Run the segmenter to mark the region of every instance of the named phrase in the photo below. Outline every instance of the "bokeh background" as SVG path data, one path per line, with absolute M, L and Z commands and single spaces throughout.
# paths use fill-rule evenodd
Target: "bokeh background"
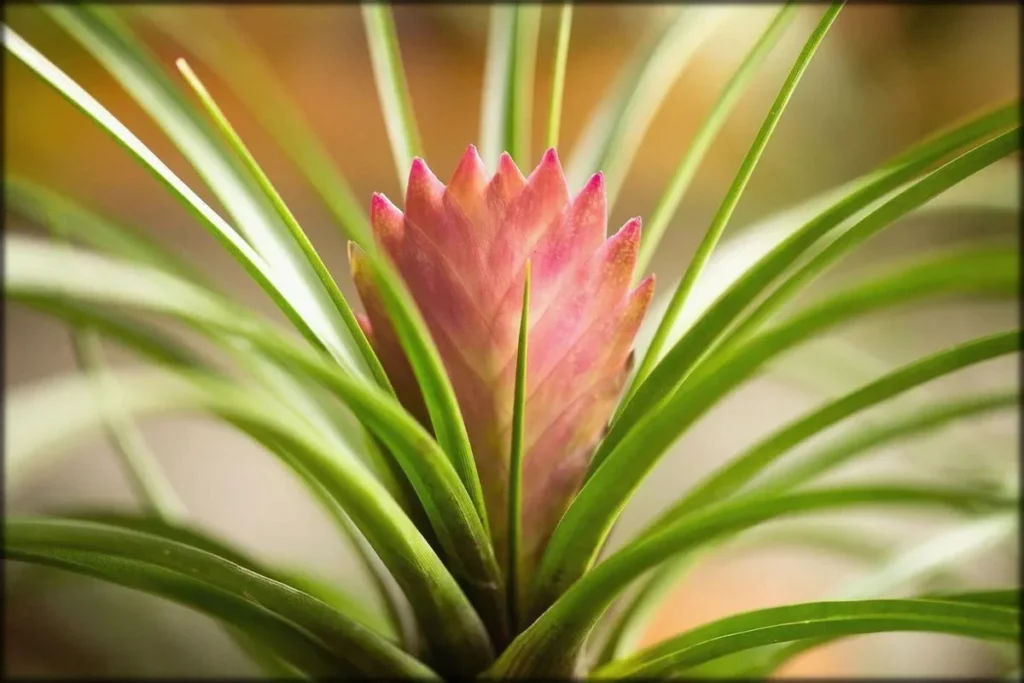
M 941 4 L 848 5 L 831 31 L 794 96 L 740 204 L 709 278 L 722 280 L 753 249 L 794 222 L 777 212 L 855 178 L 910 144 L 979 109 L 1019 96 L 1019 5 Z M 855 325 L 796 352 L 717 407 L 674 447 L 628 508 L 614 542 L 623 540 L 704 474 L 790 418 L 914 356 L 1017 323 L 1016 306 L 957 299 L 905 309 Z M 226 675 L 251 673 L 248 664 L 208 619 L 155 599 L 88 580 L 7 564 L 4 642 L 8 675 Z M 361 200 L 380 190 L 398 200 L 398 185 L 374 87 L 359 10 L 355 5 L 120 6 L 168 69 L 185 51 L 151 21 L 173 21 L 186 28 L 228 19 L 265 57 Z M 272 316 L 276 312 L 239 268 L 160 186 L 99 129 L 14 59 L 4 56 L 4 169 L 45 184 L 145 232 L 198 265 L 247 303 Z M 365 584 L 328 521 L 286 469 L 242 437 L 212 421 L 178 417 L 149 420 L 144 430 L 198 523 L 269 559 L 305 567 L 358 593 Z M 395 8 L 402 53 L 428 162 L 441 178 L 447 177 L 466 145 L 477 140 L 489 8 L 484 5 L 403 5 Z M 646 639 L 651 641 L 727 613 L 787 602 L 823 598 L 865 573 L 865 563 L 834 552 L 769 544 L 709 556 L 664 607 Z M 673 87 L 644 137 L 611 218 L 612 229 L 634 215 L 647 216 L 723 83 L 774 11 L 770 5 L 744 5 L 703 45 Z M 821 8 L 805 6 L 714 143 L 653 262 L 663 295 L 683 270 Z M 1014 241 L 1019 235 L 1018 159 L 995 165 L 960 191 L 956 205 L 905 219 L 832 271 L 816 291 L 920 251 L 976 241 Z M 647 35 L 679 7 L 629 4 L 577 6 L 568 65 L 561 145 L 565 159 L 593 109 Z M 988 675 L 1005 669 L 1004 653 L 949 637 L 899 634 L 856 638 L 803 655 L 781 673 L 824 676 L 901 675 L 938 676 Z M 1003 414 L 950 427 L 877 455 L 854 469 L 997 482 L 1016 478 L 1017 418 Z M 132 509 L 136 505 L 109 449 L 98 436 L 24 477 L 7 477 L 7 510 L 46 511 L 92 504 Z M 200 179 L 162 133 L 103 69 L 36 7 L 6 6 L 7 22 L 102 102 L 194 188 Z M 226 86 L 201 65 L 196 68 L 289 203 L 347 293 L 351 293 L 342 234 L 283 153 Z M 29 310 L 7 304 L 4 312 L 5 392 L 47 376 L 75 370 L 66 328 Z M 821 521 L 835 538 L 866 538 L 887 553 L 913 547 L 953 522 L 944 516 L 859 514 Z M 984 364 L 912 393 L 907 400 L 1016 386 L 1018 374 L 1015 357 Z M 1016 581 L 1017 533 L 1010 533 L 961 568 L 969 586 Z M 556 8 L 546 8 L 539 46 L 534 141 L 539 141 L 549 86 Z M 5 230 L 32 231 L 34 226 L 7 214 Z M 116 363 L 132 362 L 110 349 Z

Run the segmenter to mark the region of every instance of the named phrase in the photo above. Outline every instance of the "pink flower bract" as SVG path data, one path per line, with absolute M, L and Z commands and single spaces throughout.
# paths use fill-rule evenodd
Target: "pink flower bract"
M 531 292 L 527 368 L 523 488 L 523 568 L 532 567 L 558 519 L 580 485 L 585 468 L 626 380 L 633 340 L 653 293 L 653 276 L 630 290 L 640 237 L 640 219 L 634 218 L 606 240 L 607 206 L 602 174 L 596 174 L 573 199 L 554 149 L 548 151 L 527 179 L 507 154 L 501 156 L 496 174 L 489 176 L 474 146 L 469 146 L 446 187 L 419 158 L 412 163 L 403 213 L 380 193 L 372 197 L 371 220 L 375 237 L 396 265 L 424 317 L 450 377 L 464 417 L 482 484 L 498 559 L 504 562 L 511 421 L 525 263 L 531 261 Z M 360 320 L 403 404 L 429 428 L 429 422 L 418 386 L 377 295 L 360 249 L 350 248 L 354 278 L 367 315 Z

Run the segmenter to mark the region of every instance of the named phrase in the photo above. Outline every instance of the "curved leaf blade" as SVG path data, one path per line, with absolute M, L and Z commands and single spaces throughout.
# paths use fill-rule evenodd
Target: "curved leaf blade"
M 52 6 L 43 7 L 65 30 L 99 61 L 164 131 L 189 161 L 230 213 L 238 226 L 266 262 L 277 284 L 283 288 L 289 301 L 316 336 L 346 368 L 361 378 L 367 372 L 351 339 L 317 279 L 290 235 L 210 130 L 188 104 L 155 59 L 111 9 L 94 6 Z
M 406 189 L 407 173 L 415 157 L 422 156 L 422 145 L 403 68 L 396 30 L 391 10 L 387 4 L 378 2 L 361 2 L 361 8 L 378 95 L 402 191 Z
M 1020 637 L 1019 611 L 986 605 L 926 599 L 892 599 L 808 603 L 767 609 L 736 615 L 696 628 L 626 659 L 608 665 L 594 672 L 594 677 L 661 676 L 676 674 L 701 663 L 756 647 L 814 636 L 831 640 L 850 635 L 899 631 L 933 632 L 1012 642 Z
M 732 8 L 722 7 L 681 7 L 675 19 L 666 26 L 655 28 L 655 33 L 636 53 L 591 115 L 566 166 L 566 177 L 572 187 L 581 187 L 589 176 L 598 171 L 604 172 L 608 207 L 612 208 L 639 144 L 662 102 L 698 48 L 730 14 Z
M 654 523 L 654 527 L 720 500 L 739 490 L 794 447 L 840 421 L 922 384 L 959 370 L 1020 350 L 1022 342 L 1020 331 L 1011 331 L 966 342 L 914 361 L 812 411 L 805 416 L 774 432 L 698 484 Z M 758 492 L 777 492 L 783 488 L 770 485 L 766 488 L 757 488 Z M 1000 397 L 996 405 L 1009 405 L 1007 397 Z
M 689 146 L 645 226 L 635 271 L 637 279 L 642 277 L 662 237 L 684 196 L 700 164 L 729 115 L 738 102 L 745 89 L 795 16 L 797 5 L 791 2 L 781 8 L 749 51 L 730 79 L 723 87 L 715 103 L 691 141 Z
M 1015 292 L 1019 281 L 1019 259 L 1011 252 L 982 250 L 934 257 L 869 281 L 832 296 L 758 336 L 727 357 L 718 357 L 701 367 L 682 388 L 644 418 L 621 441 L 579 491 L 553 533 L 535 576 L 532 614 L 538 614 L 591 565 L 611 527 L 635 489 L 665 451 L 691 424 L 713 407 L 715 403 L 755 373 L 772 358 L 816 334 L 865 314 L 925 297 L 954 292 L 1010 295 Z M 1020 335 L 1014 331 L 1004 343 L 1015 344 Z
M 551 89 L 549 101 L 549 111 L 545 142 L 545 148 L 557 148 L 561 119 L 566 67 L 568 55 L 572 21 L 573 3 L 566 2 L 562 5 L 559 15 Z
M 200 80 L 184 60 L 180 58 L 176 64 L 186 80 L 193 89 L 233 151 L 243 164 L 261 190 L 309 264 L 352 338 L 366 366 L 378 384 L 391 392 L 391 385 L 381 365 L 356 319 L 352 310 L 337 284 L 295 217 L 249 150 Z
M 592 458 L 588 478 L 597 470 L 609 453 L 630 430 L 683 382 L 734 320 L 788 267 L 819 240 L 846 220 L 965 144 L 973 143 L 1009 126 L 1020 124 L 1019 105 L 1015 102 L 985 113 L 916 145 L 879 170 L 853 182 L 850 192 L 787 237 L 737 279 L 675 344 L 640 386 L 631 400 L 619 409 L 618 416 Z M 950 187 L 957 179 L 947 177 Z M 928 176 L 916 182 L 928 182 Z
M 573 674 L 579 652 L 595 624 L 614 599 L 633 581 L 668 558 L 690 551 L 768 521 L 808 513 L 854 506 L 935 506 L 972 511 L 1010 508 L 1016 504 L 1015 500 L 989 492 L 929 487 L 872 485 L 861 487 L 836 487 L 770 497 L 748 496 L 723 503 L 673 522 L 663 529 L 635 540 L 603 561 L 574 583 L 509 646 L 487 673 L 497 676 L 568 676 Z
M 669 335 L 697 279 L 701 274 L 727 225 L 762 155 L 796 88 L 817 50 L 843 7 L 844 2 L 833 2 L 825 12 L 801 51 L 769 111 L 720 206 L 676 288 L 647 350 L 626 392 L 624 401 L 629 401 L 639 386 L 648 376 L 660 357 Z
M 13 559 L 40 561 L 60 565 L 62 560 L 69 560 L 96 576 L 132 586 L 132 576 L 159 582 L 160 572 L 179 577 L 181 584 L 188 584 L 208 595 L 215 592 L 225 594 L 235 602 L 247 603 L 295 629 L 297 638 L 308 633 L 315 644 L 358 672 L 372 674 L 383 671 L 395 675 L 436 677 L 424 666 L 392 644 L 313 597 L 204 549 L 126 528 L 78 520 L 44 519 L 15 519 L 5 521 L 5 553 Z M 173 591 L 174 582 L 168 582 L 161 595 L 180 599 Z M 301 665 L 303 660 L 282 653 L 292 664 Z M 245 624 L 235 624 L 248 633 Z

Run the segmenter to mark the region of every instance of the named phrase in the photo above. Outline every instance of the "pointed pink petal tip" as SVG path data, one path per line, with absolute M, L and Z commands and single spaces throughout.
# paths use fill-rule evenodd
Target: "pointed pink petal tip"
M 634 289 L 630 296 L 640 298 L 649 298 L 651 294 L 652 294 L 656 284 L 656 276 L 652 273 L 643 279 Z
M 619 230 L 614 237 L 616 239 L 630 241 L 639 241 L 642 225 L 641 217 L 637 216 L 628 220 Z
M 407 198 L 414 188 L 430 187 L 441 184 L 423 159 L 419 157 L 414 157 L 410 169 L 408 183 Z
M 519 170 L 517 165 L 508 152 L 502 152 L 499 156 L 498 171 L 515 169 L 518 173 Z
M 540 164 L 560 164 L 557 152 L 555 148 L 551 147 L 546 150 L 542 156 Z

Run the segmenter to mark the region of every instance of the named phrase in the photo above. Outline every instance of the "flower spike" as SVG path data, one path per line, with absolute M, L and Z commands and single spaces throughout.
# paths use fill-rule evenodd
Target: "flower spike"
M 403 212 L 381 194 L 373 194 L 370 214 L 375 238 L 393 260 L 421 310 L 451 378 L 467 427 L 485 496 L 495 549 L 502 564 L 508 530 L 509 451 L 525 263 L 532 263 L 524 438 L 522 567 L 528 572 L 535 564 L 551 531 L 579 486 L 594 446 L 606 425 L 630 368 L 632 343 L 654 292 L 652 276 L 630 291 L 640 241 L 641 221 L 635 217 L 606 240 L 607 208 L 603 175 L 598 173 L 572 198 L 556 151 L 550 148 L 527 178 L 506 153 L 501 156 L 496 173 L 489 178 L 475 147 L 470 145 L 445 187 L 419 157 L 412 162 Z M 403 404 L 429 428 L 419 389 L 370 279 L 359 248 L 349 249 L 353 274 L 367 314 L 361 321 Z

